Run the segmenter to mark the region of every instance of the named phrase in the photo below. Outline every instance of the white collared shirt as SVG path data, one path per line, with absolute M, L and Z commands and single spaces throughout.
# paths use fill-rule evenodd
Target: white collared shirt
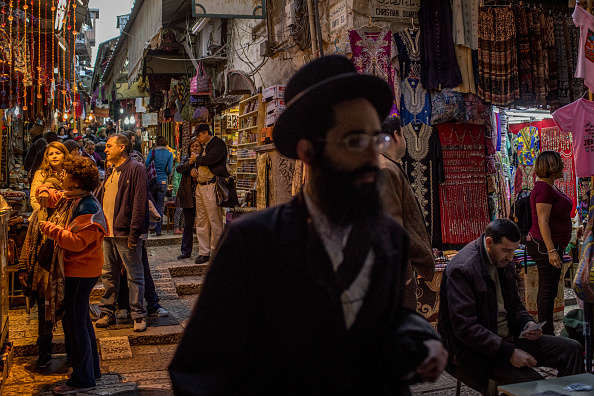
M 313 225 L 320 236 L 322 240 L 335 272 L 343 261 L 343 251 L 345 247 L 350 233 L 352 229 L 352 225 L 344 226 L 340 226 L 330 222 L 326 215 L 317 207 L 307 192 L 304 195 L 306 204 L 313 221 Z M 356 318 L 365 298 L 370 282 L 371 269 L 375 260 L 375 253 L 371 248 L 360 272 L 349 288 L 342 293 L 341 298 L 346 327 L 350 329 Z

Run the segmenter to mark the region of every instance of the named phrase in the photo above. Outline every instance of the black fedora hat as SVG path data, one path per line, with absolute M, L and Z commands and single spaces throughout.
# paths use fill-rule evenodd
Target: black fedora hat
M 301 68 L 288 82 L 285 93 L 286 110 L 280 116 L 273 130 L 273 139 L 276 147 L 280 153 L 287 157 L 297 159 L 297 143 L 301 138 L 312 139 L 322 136 L 312 136 L 311 130 L 308 126 L 315 122 L 311 117 L 312 110 L 324 106 L 330 108 L 336 104 L 349 99 L 364 98 L 368 100 L 376 110 L 381 122 L 388 115 L 393 103 L 393 95 L 389 86 L 385 81 L 378 77 L 368 75 L 358 74 L 354 65 L 347 58 L 337 55 L 331 55 L 316 59 Z

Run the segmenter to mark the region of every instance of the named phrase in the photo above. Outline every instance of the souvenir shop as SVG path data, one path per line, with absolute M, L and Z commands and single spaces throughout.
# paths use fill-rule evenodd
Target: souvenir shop
M 578 163 L 571 133 L 573 126 L 558 126 L 551 113 L 563 114 L 581 101 L 587 90 L 579 56 L 580 28 L 594 19 L 584 8 L 548 8 L 537 2 L 486 2 L 481 8 L 476 1 L 454 0 L 454 13 L 448 2 L 422 1 L 417 20 L 394 31 L 371 22 L 349 32 L 345 51 L 361 73 L 374 74 L 383 78 L 393 87 L 396 99 L 391 114 L 400 116 L 403 134 L 407 142 L 407 151 L 402 163 L 420 205 L 434 250 L 437 271 L 433 281 L 419 279 L 418 310 L 435 325 L 437 320 L 441 275 L 449 260 L 466 244 L 479 237 L 493 218 L 510 218 L 512 202 L 522 189 L 531 189 L 535 179 L 532 167 L 534 159 L 543 149 L 561 152 L 565 165 L 565 178 L 558 181 L 558 187 L 573 199 L 576 228 L 585 218 L 586 197 L 590 187 L 587 179 L 578 180 L 574 164 Z M 536 314 L 537 274 L 530 259 L 522 254 L 518 254 L 518 272 L 524 281 L 526 305 L 532 314 Z M 560 293 L 556 307 L 557 315 L 563 315 L 563 283 L 560 281 Z M 579 259 L 577 249 L 566 254 L 566 268 Z M 369 53 L 379 54 L 377 58 L 369 57 Z

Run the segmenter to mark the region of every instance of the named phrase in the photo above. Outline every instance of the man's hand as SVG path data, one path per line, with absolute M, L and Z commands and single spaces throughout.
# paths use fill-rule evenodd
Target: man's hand
M 523 338 L 525 338 L 529 340 L 536 340 L 541 337 L 543 333 L 542 330 L 541 326 L 540 326 L 533 321 L 529 321 L 531 322 L 528 322 L 524 329 L 524 331 L 528 331 L 527 332 L 523 334 Z
M 135 247 L 138 245 L 136 244 L 138 243 L 134 244 L 129 241 L 126 243 L 128 244 L 128 248 L 132 250 L 136 248 Z
M 194 168 L 194 169 L 191 170 L 190 174 L 193 178 L 197 178 L 198 176 L 198 170 Z
M 37 195 L 38 204 L 39 203 L 41 207 L 47 207 L 49 203 L 49 193 L 45 192 L 42 192 Z
M 198 155 L 197 153 L 192 153 L 189 159 L 189 163 L 192 164 L 194 164 Z
M 27 287 L 27 279 L 28 275 L 27 272 L 20 272 L 19 275 L 19 280 L 21 284 L 23 287 Z
M 533 356 L 526 352 L 520 349 L 515 348 L 512 355 L 510 359 L 510 363 L 515 367 L 519 368 L 523 367 L 527 367 L 531 368 L 536 366 L 537 363 Z
M 428 340 L 423 343 L 428 348 L 428 356 L 419 366 L 416 370 L 416 373 L 422 382 L 432 382 L 436 381 L 446 366 L 448 357 L 448 353 L 441 342 L 437 340 Z

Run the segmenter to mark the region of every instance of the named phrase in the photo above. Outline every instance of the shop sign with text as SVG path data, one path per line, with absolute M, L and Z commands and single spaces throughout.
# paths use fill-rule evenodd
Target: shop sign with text
M 193 17 L 235 18 L 258 19 L 264 19 L 266 14 L 265 9 L 265 0 L 191 0 L 192 13 Z
M 375 18 L 400 19 L 408 19 L 413 18 L 417 20 L 421 0 L 370 0 L 370 15 Z

